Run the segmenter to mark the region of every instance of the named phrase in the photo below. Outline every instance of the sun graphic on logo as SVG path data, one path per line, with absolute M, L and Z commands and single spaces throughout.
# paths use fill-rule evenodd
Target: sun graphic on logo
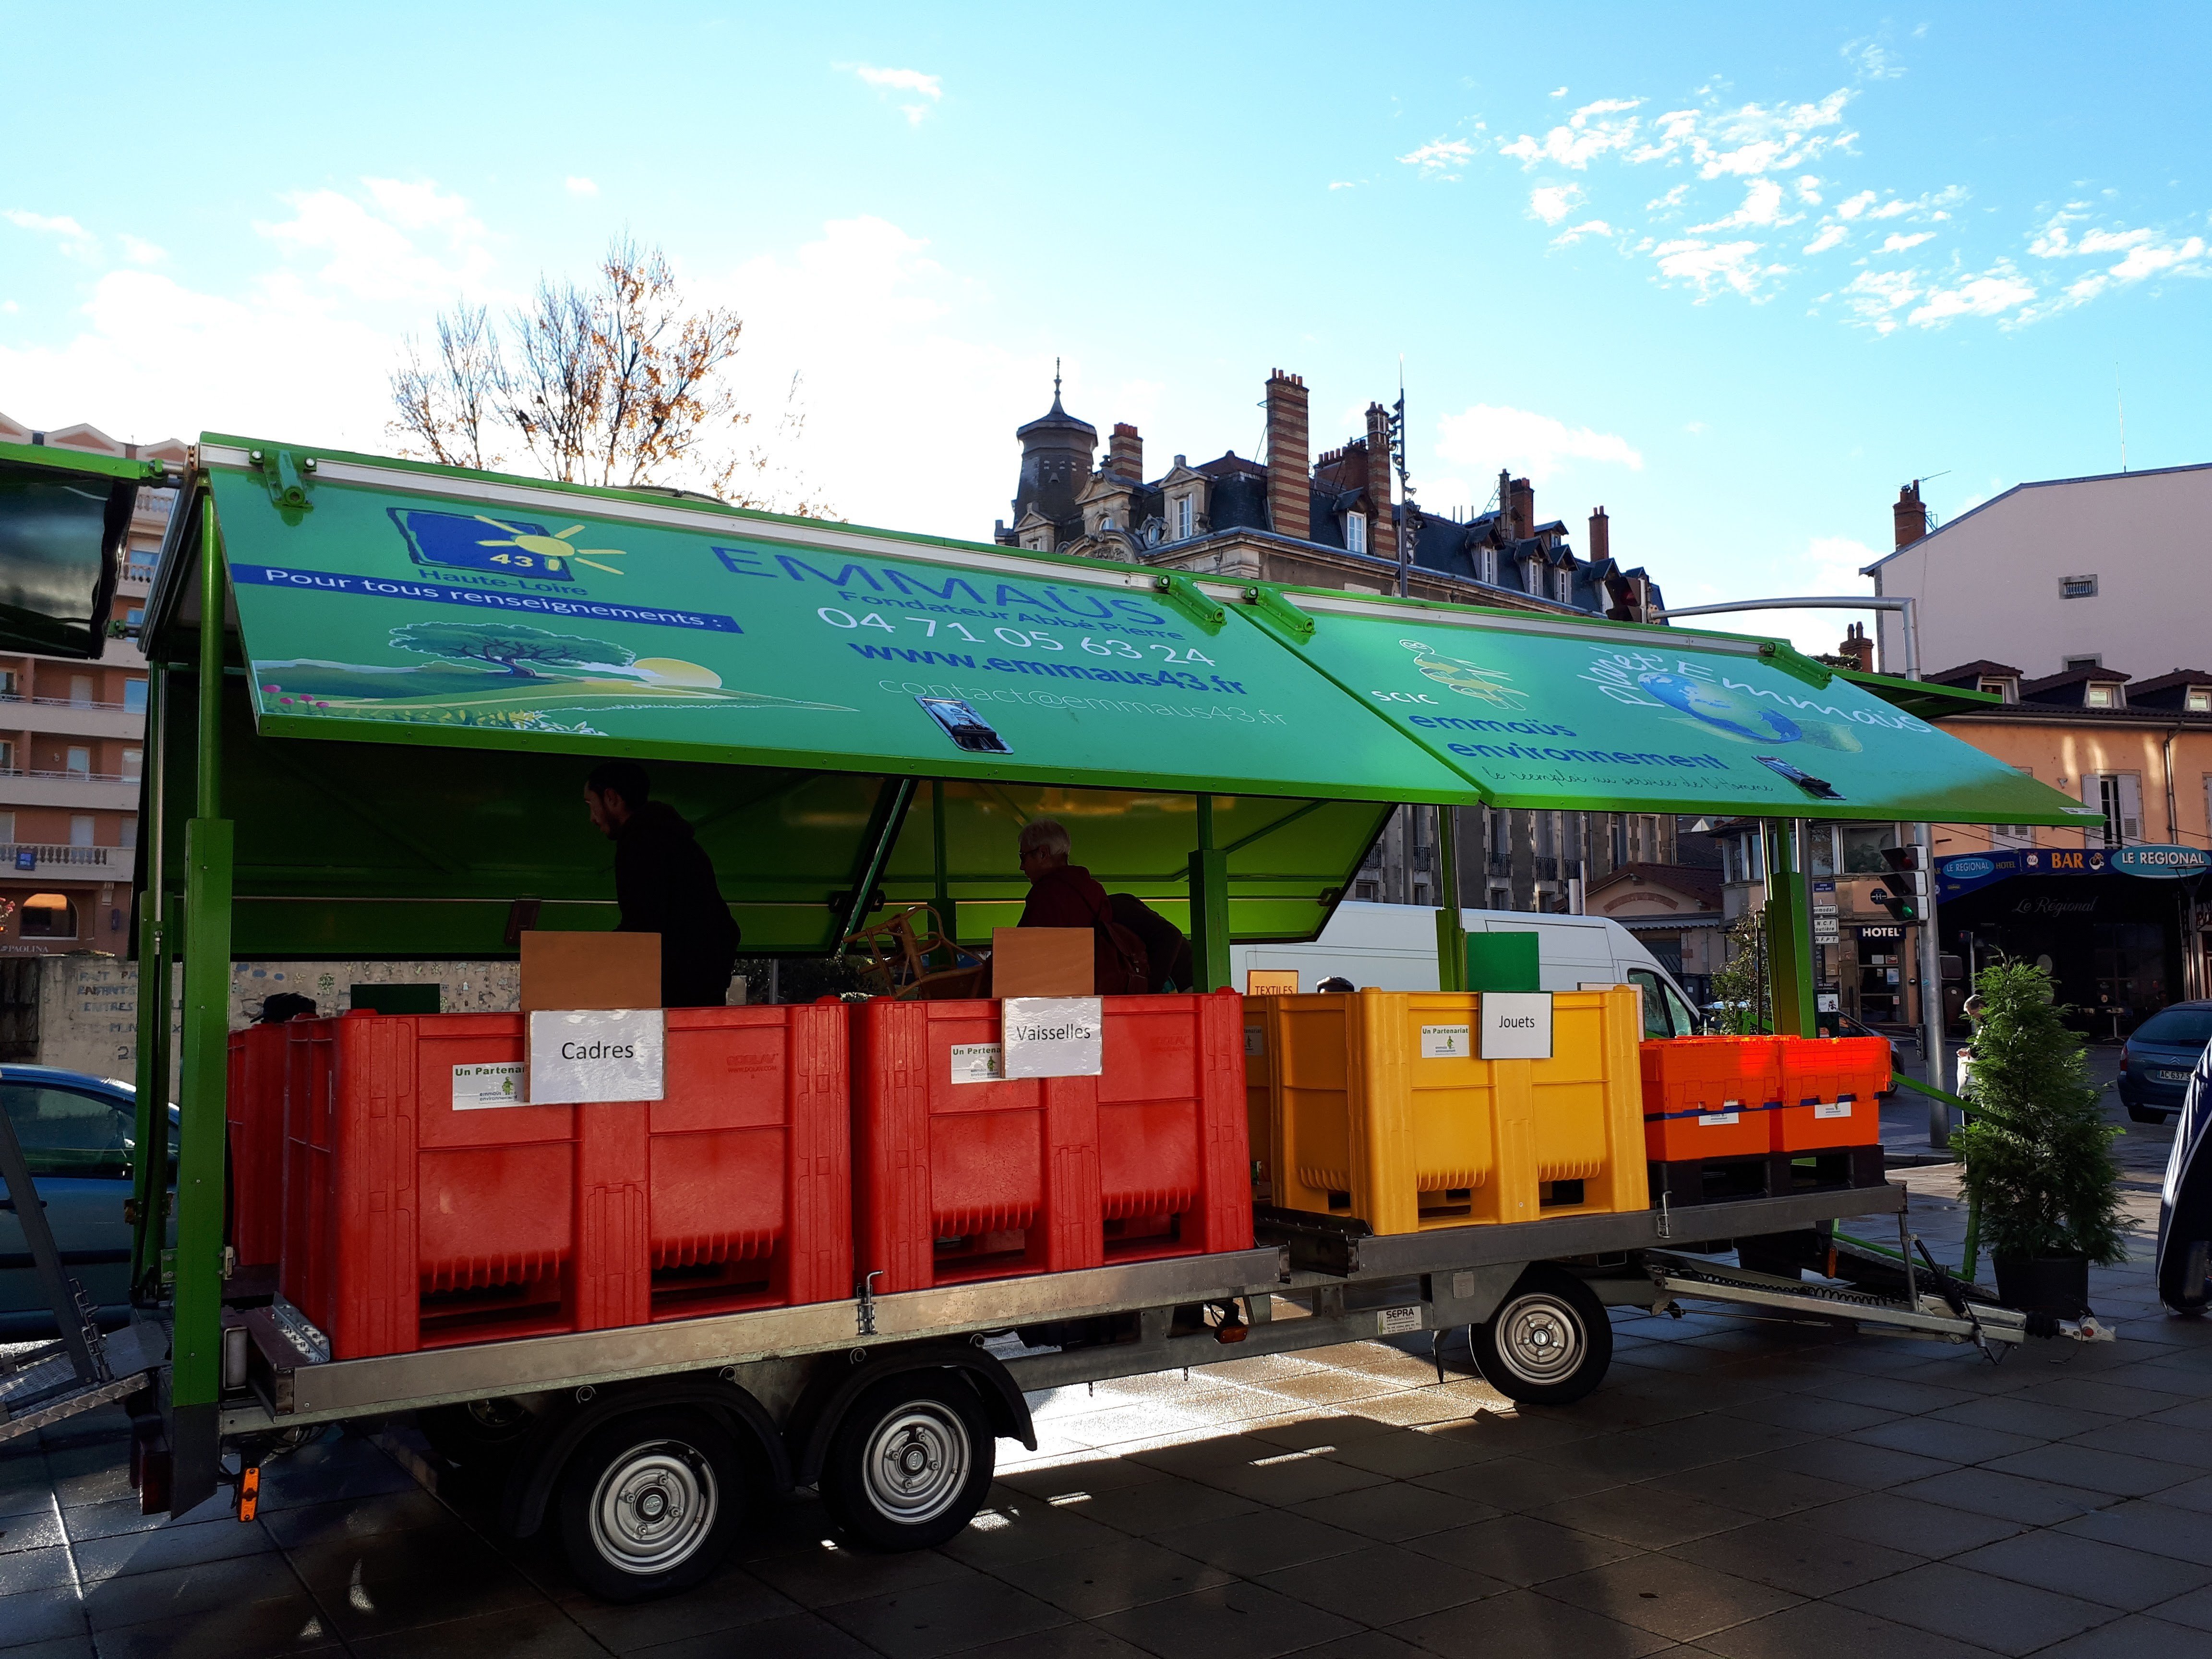
M 1456 659 L 1442 656 L 1425 642 L 1401 639 L 1401 647 L 1416 653 L 1416 666 L 1425 677 L 1455 692 L 1509 710 L 1516 709 L 1530 695 L 1504 684 L 1512 678 L 1504 671 L 1483 667 Z
M 624 550 L 573 549 L 567 539 L 586 528 L 580 522 L 550 536 L 525 532 L 512 526 L 483 515 L 475 515 L 479 521 L 507 532 L 507 539 L 484 539 L 477 544 L 486 547 L 512 547 L 544 560 L 550 568 L 557 572 L 563 559 L 610 574 L 625 574 L 620 568 L 599 562 L 600 557 L 624 557 Z

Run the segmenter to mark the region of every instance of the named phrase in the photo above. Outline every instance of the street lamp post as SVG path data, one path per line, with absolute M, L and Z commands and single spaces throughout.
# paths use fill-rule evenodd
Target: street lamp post
M 1921 994 L 1921 1038 L 1927 1060 L 1928 1082 L 1936 1089 L 1949 1088 L 1945 1062 L 1942 984 L 1930 825 L 1916 822 L 1911 827 L 1919 890 L 1920 925 L 1917 952 Z M 1908 596 L 1781 597 L 1667 610 L 1668 618 L 1786 609 L 1806 609 L 1893 611 L 1901 615 L 1905 678 L 1921 678 L 1915 599 Z M 1948 1147 L 1952 1111 L 1942 1101 L 1930 1098 L 1928 1136 L 1932 1147 Z

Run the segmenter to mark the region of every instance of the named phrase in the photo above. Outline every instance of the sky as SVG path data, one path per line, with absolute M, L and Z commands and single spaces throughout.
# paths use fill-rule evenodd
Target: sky
M 72 9 L 0 2 L 0 32 L 17 67 L 0 120 L 0 411 L 41 429 L 82 422 L 137 441 L 211 431 L 390 453 L 388 376 L 406 341 L 461 301 L 510 308 L 544 275 L 584 276 L 616 234 L 663 247 L 690 293 L 745 319 L 739 384 L 787 493 L 818 495 L 853 521 L 981 539 L 1009 512 L 1019 424 L 1045 410 L 1058 362 L 1072 412 L 1141 428 L 1148 467 L 1261 450 L 1263 382 L 1279 367 L 1307 380 L 1316 452 L 1358 434 L 1364 406 L 1406 392 L 1417 499 L 1431 509 L 1481 510 L 1503 467 L 1534 481 L 1540 520 L 1609 511 L 1614 557 L 1650 569 L 1672 604 L 1872 590 L 1857 569 L 1888 549 L 1897 487 L 1917 477 L 1940 522 L 2027 478 L 2162 467 L 2212 459 L 2212 100 L 2203 94 L 2212 12 L 2198 5 L 1550 6 L 969 8 L 385 4 L 369 16 L 228 6 L 118 50 Z M 1797 611 L 1735 623 L 1832 649 L 1847 617 Z

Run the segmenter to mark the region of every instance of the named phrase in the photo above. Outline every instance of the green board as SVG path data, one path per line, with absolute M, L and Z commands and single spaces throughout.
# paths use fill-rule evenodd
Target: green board
M 1547 623 L 1498 612 L 1349 600 L 1339 594 L 1297 593 L 1315 623 L 1304 640 L 1285 634 L 1303 655 L 1482 790 L 1495 805 L 1516 807 L 1689 813 L 1722 811 L 1762 817 L 2082 825 L 2101 816 L 1846 679 L 1788 653 L 1803 672 L 1787 672 L 1750 640 L 1669 629 Z
M 1474 801 L 1465 780 L 1314 673 L 1278 641 L 1240 615 L 1195 616 L 1138 569 L 930 544 L 695 507 L 503 488 L 499 501 L 441 496 L 434 477 L 322 462 L 305 509 L 276 506 L 260 473 L 217 467 L 212 479 L 259 729 L 266 736 L 567 750 L 880 774 L 1382 801 Z

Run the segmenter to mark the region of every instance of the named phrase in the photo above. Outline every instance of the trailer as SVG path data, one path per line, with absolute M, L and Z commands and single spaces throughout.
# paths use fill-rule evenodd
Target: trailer
M 1191 934 L 1200 996 L 1228 990 L 1231 942 L 1316 936 L 1390 814 L 1402 804 L 2077 824 L 2084 808 L 1942 734 L 1922 717 L 1976 696 L 1826 668 L 1774 641 L 1598 622 L 1552 608 L 1498 611 L 1349 596 L 782 519 L 648 490 L 599 490 L 210 434 L 192 453 L 148 608 L 149 754 L 135 887 L 141 982 L 184 981 L 175 1249 L 161 1249 L 170 1035 L 159 995 L 141 996 L 134 1373 L 76 1380 L 79 1395 L 127 1383 L 143 1506 L 182 1514 L 229 1485 L 250 1514 L 259 1463 L 319 1425 L 411 1412 L 449 1457 L 500 1470 L 505 1524 L 558 1532 L 580 1583 L 611 1600 L 670 1593 L 709 1572 L 743 1516 L 792 1486 L 813 1485 L 856 1542 L 912 1549 L 957 1532 L 988 1486 L 996 1438 L 1036 1443 L 1024 1395 L 1041 1388 L 1364 1339 L 1467 1331 L 1485 1376 L 1511 1399 L 1565 1403 L 1597 1386 L 1610 1356 L 1609 1304 L 1669 1310 L 1683 1298 L 1999 1349 L 2029 1334 L 2100 1335 L 2094 1322 L 2040 1329 L 1901 1249 L 1873 1289 L 1836 1222 L 1903 1215 L 1901 1190 L 1869 1184 L 1655 1208 L 1379 1235 L 1346 1218 L 1255 1208 L 1251 1247 L 876 1293 L 882 1263 L 857 1260 L 849 1297 L 340 1358 L 229 1231 L 239 1194 L 226 1131 L 228 985 L 234 961 L 513 955 L 520 931 L 609 927 L 607 859 L 574 804 L 588 757 L 637 757 L 698 827 L 752 951 L 818 956 L 906 904 L 928 903 L 949 941 L 974 951 L 1019 914 L 1013 833 L 1031 817 L 1061 816 L 1107 885 L 1142 896 Z M 1814 1031 L 1807 883 L 1793 835 L 1772 837 L 1778 1026 Z M 1439 982 L 1466 988 L 1456 877 L 1443 841 Z

